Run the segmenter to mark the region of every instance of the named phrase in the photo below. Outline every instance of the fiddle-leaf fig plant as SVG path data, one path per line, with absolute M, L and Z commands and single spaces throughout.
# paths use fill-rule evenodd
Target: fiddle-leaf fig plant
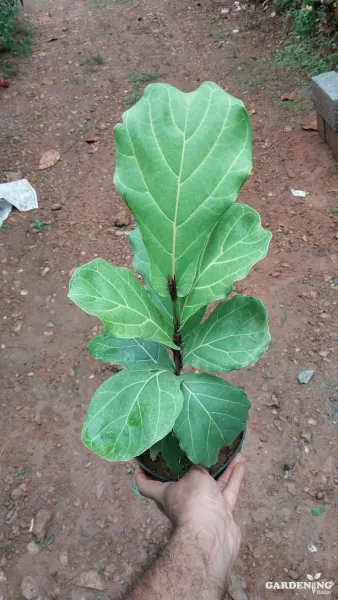
M 231 445 L 245 429 L 250 403 L 244 391 L 209 372 L 224 373 L 242 368 L 256 362 L 268 346 L 270 339 L 266 309 L 257 298 L 232 294 L 233 284 L 247 275 L 254 264 L 266 255 L 271 234 L 262 228 L 258 213 L 247 205 L 234 203 L 252 168 L 252 146 L 250 120 L 243 104 L 214 83 L 206 82 L 193 92 L 185 93 L 168 84 L 158 83 L 147 86 L 140 101 L 123 114 L 123 122 L 115 127 L 116 153 L 115 187 L 135 217 L 138 227 L 130 232 L 129 240 L 133 250 L 133 269 L 144 279 L 142 284 L 131 269 L 114 266 L 103 259 L 97 259 L 78 268 L 71 279 L 69 296 L 83 310 L 101 320 L 105 330 L 88 343 L 88 349 L 95 359 L 125 367 L 100 386 L 91 400 L 82 434 L 84 445 L 108 461 L 124 461 L 147 454 L 153 462 L 160 455 L 174 477 L 182 473 L 182 462 L 197 463 L 210 467 L 217 464 L 220 448 Z M 207 305 L 220 300 L 211 311 Z

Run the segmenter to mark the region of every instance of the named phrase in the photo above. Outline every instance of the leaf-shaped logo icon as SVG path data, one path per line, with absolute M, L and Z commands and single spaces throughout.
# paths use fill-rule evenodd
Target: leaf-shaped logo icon
M 315 580 L 319 579 L 321 577 L 321 573 L 317 573 L 314 577 Z
M 311 581 L 313 580 L 313 576 L 309 574 L 307 574 L 307 578 Z

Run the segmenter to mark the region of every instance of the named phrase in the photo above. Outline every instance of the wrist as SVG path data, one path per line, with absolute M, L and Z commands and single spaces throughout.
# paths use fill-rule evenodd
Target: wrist
M 213 524 L 207 523 L 195 523 L 187 523 L 183 524 L 179 524 L 174 528 L 173 536 L 183 548 L 184 555 L 189 557 L 198 568 L 202 577 L 207 581 L 213 582 L 215 586 L 222 590 L 226 588 L 230 576 L 231 562 L 230 557 L 225 550 L 225 546 L 222 542 L 222 535 Z

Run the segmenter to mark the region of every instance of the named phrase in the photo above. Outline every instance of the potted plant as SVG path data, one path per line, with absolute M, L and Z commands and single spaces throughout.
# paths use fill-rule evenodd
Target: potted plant
M 246 425 L 250 403 L 244 391 L 208 372 L 225 373 L 255 363 L 268 346 L 270 340 L 266 309 L 257 298 L 232 294 L 233 283 L 244 278 L 255 263 L 266 255 L 271 234 L 262 228 L 258 213 L 246 205 L 234 203 L 252 168 L 252 148 L 250 120 L 243 104 L 214 83 L 206 82 L 193 92 L 184 93 L 168 84 L 160 83 L 149 85 L 140 101 L 123 114 L 123 122 L 115 127 L 116 153 L 115 188 L 134 214 L 138 227 L 131 232 L 129 238 L 133 251 L 133 268 L 143 278 L 144 286 L 130 269 L 115 266 L 100 258 L 78 268 L 71 278 L 69 297 L 86 312 L 100 318 L 106 330 L 88 343 L 89 350 L 94 358 L 126 367 L 102 384 L 91 399 L 81 438 L 86 447 L 108 461 L 127 461 L 136 456 L 145 469 L 160 480 L 177 479 L 193 463 L 200 463 L 217 476 L 240 447 Z M 221 301 L 209 310 L 208 304 Z

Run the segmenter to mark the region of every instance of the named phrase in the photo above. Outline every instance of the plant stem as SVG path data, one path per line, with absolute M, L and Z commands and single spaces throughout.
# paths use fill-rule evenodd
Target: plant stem
M 177 303 L 178 299 L 177 292 L 175 276 L 173 279 L 170 275 L 168 278 L 168 286 L 173 306 L 173 342 L 181 348 L 179 350 L 173 349 L 173 358 L 175 366 L 175 375 L 180 376 L 183 364 L 183 360 L 181 346 L 182 342 L 181 337 L 179 332 L 180 328 L 179 316 L 177 310 Z

